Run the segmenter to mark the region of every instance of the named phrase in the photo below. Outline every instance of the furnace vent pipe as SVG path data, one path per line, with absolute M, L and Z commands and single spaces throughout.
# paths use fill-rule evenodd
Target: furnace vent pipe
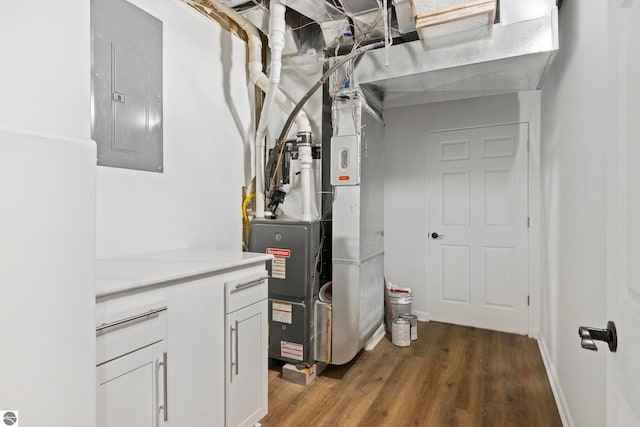
M 256 218 L 264 218 L 264 206 L 265 202 L 264 189 L 265 139 L 268 122 L 268 118 L 272 108 L 279 84 L 282 65 L 281 59 L 284 46 L 284 34 L 286 26 L 285 19 L 285 15 L 286 7 L 278 0 L 271 0 L 270 8 L 269 46 L 271 50 L 271 59 L 269 83 L 260 117 L 255 139 L 256 198 Z
M 250 81 L 269 95 L 271 83 L 268 77 L 264 74 L 262 66 L 262 43 L 258 29 L 245 18 L 219 0 L 208 0 L 210 4 L 234 21 L 246 32 L 248 41 L 248 66 Z M 260 140 L 261 146 L 256 148 L 256 217 L 264 218 L 264 135 Z M 265 109 L 270 110 L 267 102 L 276 103 L 285 113 L 290 114 L 297 105 L 275 85 L 271 101 L 265 100 Z M 296 124 L 298 131 L 310 132 L 311 128 L 309 120 L 304 112 L 297 114 Z M 286 9 L 279 0 L 274 2 L 279 15 L 279 8 Z M 259 121 L 264 122 L 265 130 L 267 121 L 262 119 L 264 114 L 264 108 Z M 282 31 L 284 35 L 284 17 L 281 24 L 277 21 L 277 25 L 282 25 Z M 278 80 L 281 65 L 277 64 Z M 274 24 L 272 19 L 270 24 Z M 257 184 L 262 181 L 262 185 Z
M 297 142 L 300 165 L 300 176 L 302 201 L 301 212 L 301 221 L 311 221 L 311 171 L 313 160 L 311 142 L 311 132 L 298 132 L 297 138 Z

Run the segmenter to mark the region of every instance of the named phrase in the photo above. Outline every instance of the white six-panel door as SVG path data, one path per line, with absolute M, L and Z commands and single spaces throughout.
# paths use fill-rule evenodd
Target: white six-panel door
M 606 344 L 598 342 L 599 350 L 607 352 L 607 426 L 640 427 L 640 119 L 640 0 L 614 0 L 609 3 L 609 37 L 611 76 L 610 107 L 607 173 L 608 179 L 607 282 L 607 320 L 615 322 L 618 338 L 618 347 L 615 353 L 609 352 Z
M 429 199 L 428 264 L 429 312 L 433 320 L 517 333 L 526 333 L 528 328 L 527 209 L 527 153 L 528 125 L 524 123 L 435 132 L 428 134 Z

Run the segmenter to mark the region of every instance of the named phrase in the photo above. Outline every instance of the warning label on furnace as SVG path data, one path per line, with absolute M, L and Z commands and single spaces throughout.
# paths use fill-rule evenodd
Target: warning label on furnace
M 272 304 L 272 320 L 283 323 L 292 324 L 292 304 L 283 303 L 274 301 Z
M 281 356 L 284 357 L 295 360 L 303 360 L 303 354 L 304 348 L 302 344 L 294 343 L 285 341 L 281 341 Z
M 274 257 L 272 264 L 272 278 L 282 279 L 286 279 L 286 258 L 282 257 Z

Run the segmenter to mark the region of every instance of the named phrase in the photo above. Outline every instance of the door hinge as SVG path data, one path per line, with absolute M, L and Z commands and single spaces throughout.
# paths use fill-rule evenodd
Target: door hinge
M 527 217 L 527 228 L 530 228 L 530 222 L 531 224 L 530 218 L 531 217 Z
M 527 295 L 527 306 L 530 306 L 530 297 L 531 296 Z

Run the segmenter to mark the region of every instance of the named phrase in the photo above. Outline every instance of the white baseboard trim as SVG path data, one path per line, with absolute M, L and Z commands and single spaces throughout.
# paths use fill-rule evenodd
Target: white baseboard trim
M 551 360 L 549 353 L 543 338 L 538 332 L 538 336 L 537 340 L 541 355 L 554 396 L 562 422 L 564 427 L 575 427 L 570 411 L 569 411 L 567 403 L 554 367 Z
M 374 349 L 377 345 L 384 337 L 386 333 L 386 329 L 384 321 L 376 330 L 373 334 L 365 344 L 364 348 L 366 351 L 370 351 Z
M 534 339 L 539 340 L 540 336 L 540 330 L 537 328 L 530 328 L 528 334 L 529 337 Z
M 428 312 L 417 311 L 412 311 L 414 312 L 412 313 L 418 317 L 418 321 L 424 322 L 428 322 L 432 319 L 431 318 Z

